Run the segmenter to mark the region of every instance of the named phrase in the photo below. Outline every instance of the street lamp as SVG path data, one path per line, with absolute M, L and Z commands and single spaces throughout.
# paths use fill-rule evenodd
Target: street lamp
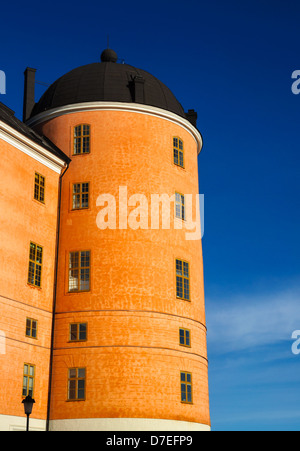
M 24 409 L 25 413 L 27 416 L 27 422 L 26 431 L 29 431 L 29 417 L 32 412 L 33 405 L 35 402 L 35 401 L 29 394 L 22 402 L 24 405 Z

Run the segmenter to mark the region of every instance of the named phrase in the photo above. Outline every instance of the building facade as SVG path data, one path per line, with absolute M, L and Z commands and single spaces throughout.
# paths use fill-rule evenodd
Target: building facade
M 31 392 L 36 402 L 32 416 L 38 427 L 54 430 L 210 430 L 202 250 L 201 239 L 187 240 L 185 226 L 188 213 L 186 195 L 198 196 L 198 155 L 202 147 L 202 138 L 196 127 L 196 113 L 191 109 L 187 114 L 169 89 L 149 73 L 125 64 L 118 64 L 115 52 L 106 49 L 101 56 L 101 62 L 79 67 L 60 78 L 47 90 L 38 103 L 34 103 L 34 70 L 27 70 L 25 78 L 24 127 L 47 144 L 51 164 L 36 159 L 4 140 L 0 145 L 5 177 L 2 181 L 5 194 L 1 200 L 1 210 L 10 212 L 0 232 L 4 261 L 13 263 L 2 267 L 1 281 L 6 283 L 0 291 L 1 311 L 0 327 L 5 337 L 6 351 L 0 356 L 7 384 L 0 400 L 0 429 L 11 428 L 20 424 L 22 397 Z M 157 216 L 152 208 L 154 196 L 159 196 Z M 164 215 L 170 216 L 170 227 L 164 227 Z M 169 205 L 162 201 L 171 198 Z

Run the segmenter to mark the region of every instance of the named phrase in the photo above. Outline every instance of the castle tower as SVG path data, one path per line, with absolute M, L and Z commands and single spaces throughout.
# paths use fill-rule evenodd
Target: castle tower
M 198 171 L 197 158 L 202 146 L 201 136 L 196 127 L 194 111 L 187 114 L 168 88 L 151 74 L 126 64 L 118 64 L 115 52 L 105 49 L 99 62 L 77 68 L 63 76 L 50 87 L 35 106 L 27 124 L 49 139 L 72 160 L 61 179 L 60 222 L 55 302 L 54 340 L 52 349 L 49 430 L 210 430 L 202 253 L 201 240 L 187 240 L 184 227 L 187 211 L 186 194 L 192 194 L 195 201 L 198 190 Z M 161 203 L 158 223 L 153 208 L 154 195 L 163 195 L 171 198 L 170 227 L 163 228 L 163 217 L 168 214 L 168 204 Z

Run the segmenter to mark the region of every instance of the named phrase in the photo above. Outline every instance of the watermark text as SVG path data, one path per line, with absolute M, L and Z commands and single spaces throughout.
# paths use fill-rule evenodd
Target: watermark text
M 292 353 L 295 355 L 299 355 L 300 353 L 300 330 L 295 330 L 292 334 L 292 339 L 295 340 L 293 344 L 292 345 Z
M 293 79 L 297 80 L 293 82 L 292 85 L 291 90 L 292 88 L 292 93 L 295 95 L 299 95 L 300 93 L 300 70 L 295 70 L 292 74 L 292 79 Z
M 127 186 L 120 186 L 118 196 L 107 193 L 99 195 L 96 201 L 96 206 L 101 208 L 97 215 L 96 221 L 97 227 L 101 230 L 109 229 L 112 230 L 127 230 L 128 228 L 134 230 L 160 230 L 169 230 L 172 228 L 175 230 L 185 230 L 185 240 L 200 240 L 204 234 L 204 194 L 177 194 L 172 195 L 155 193 L 147 196 L 144 194 L 132 194 L 129 198 Z
M 0 355 L 5 355 L 6 353 L 6 336 L 4 331 L 0 330 Z
M 6 76 L 4 71 L 0 70 L 0 94 L 6 94 Z

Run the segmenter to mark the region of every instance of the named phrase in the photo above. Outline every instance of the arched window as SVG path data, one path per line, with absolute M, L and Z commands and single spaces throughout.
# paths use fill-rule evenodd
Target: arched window
M 73 153 L 74 155 L 85 154 L 90 153 L 90 125 L 85 124 L 81 124 L 74 127 L 73 144 Z
M 184 168 L 184 150 L 183 141 L 178 137 L 174 137 L 173 140 L 173 158 L 174 164 L 183 168 Z

